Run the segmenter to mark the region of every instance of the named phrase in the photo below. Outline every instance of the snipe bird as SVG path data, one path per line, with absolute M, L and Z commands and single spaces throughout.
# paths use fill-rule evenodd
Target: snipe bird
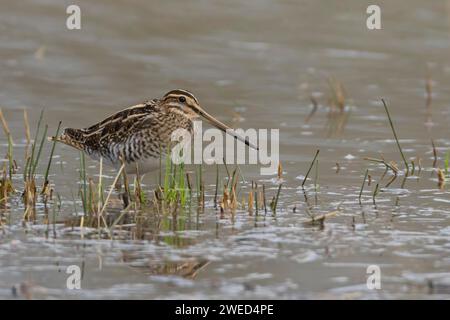
M 171 133 L 180 128 L 193 132 L 193 120 L 203 118 L 219 129 L 232 135 L 252 148 L 259 149 L 247 140 L 233 132 L 227 131 L 229 127 L 213 117 L 202 108 L 194 95 L 186 90 L 177 89 L 168 92 L 162 98 L 150 100 L 127 108 L 108 117 L 102 121 L 87 128 L 82 129 L 66 128 L 60 136 L 50 138 L 85 152 L 89 156 L 98 161 L 101 157 L 106 163 L 118 168 L 124 163 L 126 173 L 136 173 L 136 167 L 141 174 L 158 168 L 161 157 L 160 153 L 165 153 L 171 141 Z

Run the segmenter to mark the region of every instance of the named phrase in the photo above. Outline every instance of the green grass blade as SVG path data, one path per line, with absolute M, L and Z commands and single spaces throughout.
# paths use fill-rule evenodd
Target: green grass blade
M 54 152 L 56 144 L 56 138 L 53 142 L 52 146 L 48 163 L 47 168 L 45 174 L 44 182 L 46 182 L 48 181 L 48 177 L 51 165 Z M 60 121 L 58 125 L 57 130 L 55 136 L 56 137 L 58 137 L 61 125 L 62 122 Z
M 39 161 L 42 151 L 43 148 L 44 142 L 46 139 L 48 127 L 48 125 L 46 125 L 42 137 L 38 151 L 37 156 L 36 154 L 35 162 L 34 162 L 31 174 L 31 176 L 34 176 L 35 174 L 36 169 L 38 165 Z

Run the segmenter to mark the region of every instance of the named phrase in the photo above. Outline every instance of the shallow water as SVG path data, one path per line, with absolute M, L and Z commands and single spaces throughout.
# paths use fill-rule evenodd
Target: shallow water
M 53 133 L 59 120 L 69 127 L 85 127 L 128 105 L 163 95 L 169 89 L 181 87 L 194 92 L 206 109 L 226 123 L 247 128 L 280 128 L 280 159 L 283 166 L 283 186 L 276 216 L 260 214 L 251 216 L 245 211 L 221 215 L 213 208 L 215 168 L 204 168 L 207 186 L 205 213 L 185 213 L 174 222 L 171 217 L 149 222 L 152 231 L 141 240 L 97 240 L 59 222 L 75 213 L 72 196 L 77 193 L 79 154 L 70 148 L 58 145 L 50 179 L 63 200 L 56 225 L 22 224 L 23 207 L 18 196 L 3 213 L 9 220 L 0 233 L 0 298 L 14 298 L 11 288 L 25 286 L 34 298 L 112 298 L 167 299 L 190 298 L 328 298 L 351 299 L 378 298 L 448 298 L 450 293 L 450 200 L 448 187 L 440 191 L 433 163 L 432 138 L 437 148 L 437 166 L 442 168 L 450 145 L 448 124 L 450 120 L 449 1 L 378 1 L 382 9 L 382 30 L 370 31 L 365 27 L 367 1 L 245 1 L 203 1 L 189 4 L 160 1 L 80 1 L 83 29 L 71 32 L 65 28 L 65 1 L 11 1 L 0 13 L 0 103 L 16 144 L 15 157 L 23 167 L 24 140 L 23 109 L 27 109 L 33 131 L 41 109 L 45 107 L 45 121 Z M 384 167 L 367 161 L 363 157 L 385 158 L 403 165 L 380 100 L 387 99 L 407 159 L 422 158 L 422 170 L 404 180 L 403 173 L 386 189 L 391 173 L 382 178 Z M 343 84 L 348 97 L 344 114 L 329 114 L 331 92 L 327 80 L 331 76 Z M 274 176 L 261 177 L 257 166 L 241 166 L 245 179 L 264 183 L 271 197 L 279 187 Z M 305 193 L 300 186 L 316 150 L 320 148 L 318 190 L 309 179 Z M 83 268 L 82 290 L 66 289 L 66 266 L 75 264 Z M 366 269 L 370 265 L 380 266 L 382 290 L 368 290 Z M 341 211 L 322 226 L 309 226 L 307 211 L 317 215 L 337 210 Z M 366 168 L 370 170 L 372 184 L 364 190 L 361 206 L 357 199 Z M 156 174 L 148 174 L 144 180 L 147 192 L 156 185 Z M 432 106 L 426 107 L 426 84 L 428 77 L 432 85 Z M 320 102 L 316 113 L 307 121 L 312 107 L 311 94 Z M 373 206 L 372 193 L 377 182 L 382 188 Z M 91 177 L 98 173 L 98 164 L 88 161 Z M 6 154 L 7 141 L 2 132 L 0 139 L 2 154 Z M 41 166 L 44 171 L 50 147 L 48 143 Z M 116 173 L 110 169 L 108 182 Z M 40 207 L 40 223 L 45 208 Z M 19 190 L 21 176 L 16 177 Z

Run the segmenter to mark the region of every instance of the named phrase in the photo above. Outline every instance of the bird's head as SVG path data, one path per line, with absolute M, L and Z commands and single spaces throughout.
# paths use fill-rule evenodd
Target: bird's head
M 218 120 L 203 109 L 194 95 L 188 91 L 180 89 L 176 89 L 171 91 L 170 91 L 163 96 L 162 100 L 170 112 L 178 113 L 192 120 L 198 118 L 202 118 L 206 120 L 215 127 L 233 136 L 234 138 L 243 142 L 250 147 L 254 149 L 258 150 L 258 147 L 251 143 L 246 139 L 236 134 L 233 129 Z

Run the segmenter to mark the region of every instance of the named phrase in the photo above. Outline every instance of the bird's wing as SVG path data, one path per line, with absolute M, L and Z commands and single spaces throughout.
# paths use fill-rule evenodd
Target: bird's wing
M 154 113 L 158 107 L 158 100 L 154 99 L 146 102 L 129 107 L 110 116 L 100 122 L 82 130 L 85 136 L 94 135 L 105 130 L 105 135 L 108 131 L 107 127 L 108 128 L 112 129 L 119 124 L 123 125 L 129 121 L 133 122 L 136 118 L 150 114 Z
M 111 116 L 96 124 L 84 129 L 79 130 L 80 141 L 88 153 L 98 153 L 102 155 L 106 155 L 110 152 L 109 148 L 113 147 L 116 148 L 132 137 L 147 129 L 155 127 L 157 123 L 156 118 L 159 113 L 159 107 L 156 99 L 148 102 L 136 105 L 123 110 Z

